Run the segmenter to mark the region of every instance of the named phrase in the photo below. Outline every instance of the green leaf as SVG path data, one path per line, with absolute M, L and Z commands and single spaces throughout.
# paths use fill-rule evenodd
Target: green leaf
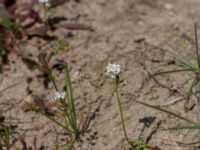
M 2 22 L 3 26 L 10 30 L 12 30 L 13 26 L 13 22 L 11 22 L 9 18 L 5 16 L 2 17 Z
M 178 118 L 182 120 L 186 120 L 184 121 L 189 122 L 193 124 L 197 124 L 191 120 L 188 119 L 177 114 L 175 114 L 175 113 L 162 108 L 160 106 L 156 106 L 142 102 L 136 100 L 132 100 L 135 101 L 137 103 L 141 104 L 150 108 L 163 112 L 169 115 L 171 115 Z
M 53 12 L 48 10 L 46 13 L 48 19 L 49 18 L 53 15 Z
M 156 76 L 159 75 L 172 73 L 181 72 L 191 72 L 189 71 L 193 72 L 198 70 L 195 69 L 187 68 L 187 69 L 173 70 L 165 71 L 157 72 L 153 74 L 152 75 L 152 76 Z
M 193 86 L 194 88 L 198 82 L 198 81 L 197 77 L 195 77 L 192 82 L 186 96 L 185 101 L 184 107 L 185 111 L 187 111 L 187 107 L 189 103 L 191 97 L 193 93 L 192 88 L 193 90 Z
M 0 55 L 2 56 L 7 54 L 8 50 L 9 49 L 5 46 L 1 46 L 0 49 Z
M 199 69 L 200 71 L 200 55 L 198 55 L 197 62 L 198 60 Z
M 168 52 L 177 59 L 187 68 L 193 69 L 196 70 L 197 68 L 194 64 L 190 63 L 190 61 L 185 57 L 179 53 L 176 52 L 176 51 L 170 44 L 166 43 L 171 49 L 169 50 L 170 49 L 160 48 L 160 47 L 149 44 L 147 44 L 156 49 L 157 49 L 167 52 Z
M 76 120 L 76 112 L 74 102 L 73 92 L 72 85 L 71 81 L 68 67 L 67 63 L 65 63 L 65 76 L 66 88 L 66 92 L 68 100 L 69 107 L 70 111 L 69 113 L 72 127 L 76 133 L 77 131 L 78 133 L 78 128 Z
M 181 53 L 176 52 L 176 48 L 175 50 L 169 43 L 165 43 L 171 48 L 171 50 L 165 49 L 164 50 L 168 51 L 170 53 L 179 60 L 182 64 L 188 68 L 192 69 L 196 69 L 196 66 L 191 63 L 187 58 L 182 55 L 181 54 Z
M 196 54 L 198 66 L 198 67 L 200 71 L 200 57 L 199 53 L 198 40 L 197 29 L 197 25 L 195 22 L 194 26 L 195 32 L 195 40 L 196 50 Z
M 65 52 L 69 50 L 68 44 L 67 44 L 63 42 L 55 42 L 53 45 L 53 49 L 55 53 L 63 52 L 64 51 Z
M 41 114 L 56 124 L 64 129 L 66 129 L 66 130 L 70 132 L 68 133 L 74 132 L 70 130 L 70 129 L 66 127 L 61 123 L 54 118 L 49 115 L 46 113 L 36 109 L 32 108 L 34 111 Z
M 0 42 L 4 40 L 5 38 L 5 36 L 1 35 L 0 36 Z
M 177 127 L 169 128 L 169 130 L 174 130 L 187 129 L 200 129 L 200 124 L 191 124 L 193 125 L 189 125 Z

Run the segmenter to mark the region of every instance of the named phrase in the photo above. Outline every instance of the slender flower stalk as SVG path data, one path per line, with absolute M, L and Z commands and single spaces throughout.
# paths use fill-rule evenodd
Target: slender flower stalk
M 49 30 L 51 29 L 50 22 L 49 21 L 48 10 L 47 5 L 43 4 L 44 14 L 44 20 Z
M 115 81 L 115 90 L 116 98 L 119 109 L 121 120 L 123 130 L 126 140 L 130 145 L 131 142 L 129 140 L 126 130 L 125 122 L 124 117 L 122 105 L 120 98 L 119 89 L 119 76 L 116 76 Z
M 48 7 L 50 4 L 49 0 L 40 0 L 38 1 L 42 4 L 44 12 L 44 21 L 50 31 L 51 28 L 49 20 L 48 10 L 49 12 Z
M 124 117 L 122 105 L 120 98 L 119 89 L 119 75 L 121 71 L 120 65 L 116 64 L 108 64 L 107 69 L 107 70 L 106 74 L 112 78 L 113 80 L 114 78 L 114 87 L 116 96 L 116 100 L 119 108 L 119 111 L 121 119 L 122 126 L 126 141 L 131 145 L 131 141 L 130 143 L 126 130 L 125 122 Z

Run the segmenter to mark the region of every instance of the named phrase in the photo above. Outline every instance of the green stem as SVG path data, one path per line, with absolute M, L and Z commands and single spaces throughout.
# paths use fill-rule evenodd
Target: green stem
M 46 4 L 43 4 L 44 14 L 44 19 L 45 23 L 47 26 L 49 30 L 51 30 L 50 23 L 49 23 L 48 10 Z
M 50 120 L 54 122 L 56 124 L 63 128 L 70 133 L 74 131 L 71 130 L 67 127 L 66 127 L 56 120 L 48 115 L 40 111 L 36 111 L 35 109 L 35 111 L 40 113 L 45 116 Z
M 119 108 L 119 109 L 121 120 L 123 131 L 127 142 L 131 145 L 131 141 L 130 143 L 126 130 L 124 118 L 122 105 L 120 100 L 119 87 L 119 78 L 120 77 L 116 76 L 115 83 L 115 88 L 116 98 Z
M 197 85 L 198 81 L 198 75 L 196 75 L 196 76 L 193 80 L 191 84 L 188 92 L 187 93 L 184 105 L 184 110 L 187 111 L 188 110 L 188 106 L 192 95 L 193 93 L 192 89 Z
M 64 110 L 63 113 L 64 113 L 64 120 L 65 120 L 65 123 L 67 128 L 68 127 L 68 121 L 71 122 L 70 118 L 68 113 L 68 110 L 67 110 L 67 105 L 64 100 L 61 100 L 62 103 L 64 107 Z M 69 120 L 67 121 L 67 120 Z

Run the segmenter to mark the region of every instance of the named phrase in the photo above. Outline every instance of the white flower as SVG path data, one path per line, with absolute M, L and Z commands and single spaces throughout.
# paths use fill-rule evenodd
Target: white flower
M 118 76 L 121 71 L 120 65 L 118 64 L 108 64 L 107 66 L 107 70 L 106 74 L 109 76 L 113 79 L 117 78 L 115 77 Z
M 65 99 L 66 95 L 66 93 L 62 91 L 57 91 L 56 93 L 55 91 L 54 99 L 55 101 L 63 99 Z
M 49 3 L 49 0 L 37 0 L 41 3 L 45 3 L 43 4 L 48 3 Z

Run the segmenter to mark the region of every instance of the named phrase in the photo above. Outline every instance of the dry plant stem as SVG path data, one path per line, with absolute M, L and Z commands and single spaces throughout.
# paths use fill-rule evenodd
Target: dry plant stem
M 121 104 L 119 90 L 119 76 L 116 76 L 115 81 L 115 88 L 116 98 L 119 109 L 121 120 L 122 126 L 126 141 L 131 145 L 132 145 L 130 141 L 129 140 L 126 130 L 124 118 L 122 105 Z

